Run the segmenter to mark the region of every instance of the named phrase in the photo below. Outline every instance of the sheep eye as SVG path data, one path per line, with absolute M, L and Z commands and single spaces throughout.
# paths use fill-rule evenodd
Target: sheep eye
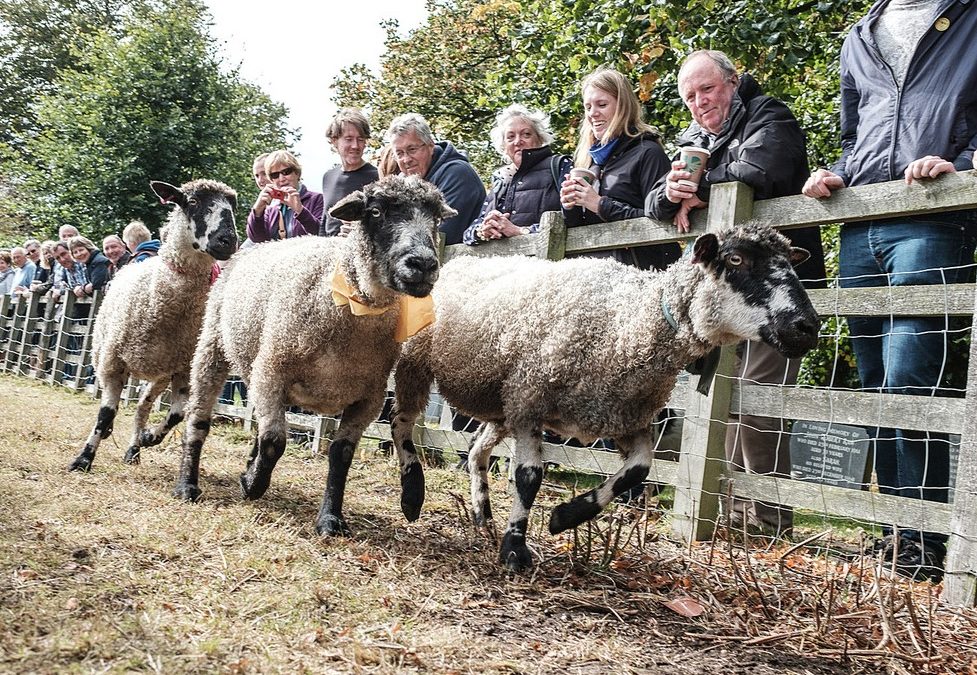
M 376 207 L 374 207 L 370 209 L 370 213 L 371 217 L 375 218 L 379 218 L 382 214 L 381 210 Z
M 188 201 L 189 206 L 190 206 L 194 207 L 198 205 L 198 199 L 194 197 L 190 197 Z
M 733 267 L 739 267 L 743 265 L 744 261 L 742 256 L 734 253 L 730 255 L 727 259 L 728 264 Z

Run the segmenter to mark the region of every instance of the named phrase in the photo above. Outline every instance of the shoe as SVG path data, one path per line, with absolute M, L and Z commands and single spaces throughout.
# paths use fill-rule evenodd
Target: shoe
M 944 555 L 940 552 L 925 548 L 917 541 L 901 537 L 890 536 L 882 539 L 882 560 L 889 566 L 893 566 L 898 575 L 918 581 L 930 580 L 934 583 L 939 583 L 944 575 Z

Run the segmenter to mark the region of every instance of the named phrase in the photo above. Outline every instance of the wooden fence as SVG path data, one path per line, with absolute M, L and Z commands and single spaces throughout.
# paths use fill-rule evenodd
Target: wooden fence
M 777 503 L 826 514 L 949 534 L 945 597 L 954 604 L 973 605 L 977 587 L 977 343 L 971 342 L 966 398 L 891 395 L 829 388 L 805 388 L 741 383 L 734 375 L 734 348 L 724 348 L 715 382 L 708 396 L 696 392 L 696 377 L 674 391 L 669 407 L 685 412 L 679 462 L 655 460 L 649 479 L 676 486 L 672 520 L 673 533 L 687 541 L 709 538 L 717 521 L 720 499 L 727 494 Z M 870 427 L 883 426 L 962 435 L 953 504 L 949 505 L 803 481 L 726 471 L 724 438 L 731 409 L 739 414 L 840 423 Z M 545 213 L 540 233 L 471 247 L 461 245 L 446 247 L 442 256 L 528 255 L 557 260 L 569 254 L 684 240 L 752 219 L 787 230 L 798 227 L 977 208 L 977 171 L 952 174 L 907 186 L 901 181 L 841 190 L 825 201 L 796 196 L 755 202 L 749 187 L 736 183 L 714 186 L 708 209 L 692 213 L 693 232 L 679 236 L 671 224 L 645 218 L 567 229 L 559 213 Z M 70 297 L 59 322 L 42 298 L 22 300 L 11 307 L 8 298 L 0 302 L 0 353 L 3 370 L 39 377 L 78 389 L 85 386 L 91 320 L 99 301 L 84 303 Z M 809 293 L 821 317 L 837 316 L 946 315 L 974 317 L 975 285 L 963 285 L 816 290 Z M 622 465 L 616 453 L 545 443 L 543 460 L 598 474 L 612 474 Z M 429 448 L 467 449 L 471 435 L 419 423 L 414 430 L 414 443 Z M 310 430 L 315 446 L 336 427 L 333 418 L 288 414 L 290 425 Z M 241 418 L 249 428 L 253 417 L 248 407 L 218 404 L 215 413 Z M 366 432 L 367 438 L 390 439 L 388 424 L 375 422 Z M 512 457 L 511 440 L 504 441 L 494 454 Z

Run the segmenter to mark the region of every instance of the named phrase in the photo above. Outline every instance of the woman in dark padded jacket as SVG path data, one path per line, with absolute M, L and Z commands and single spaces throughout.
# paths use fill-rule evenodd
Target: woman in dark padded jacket
M 659 178 L 670 170 L 670 163 L 655 129 L 642 121 L 641 106 L 627 78 L 615 69 L 602 68 L 585 77 L 581 85 L 584 109 L 578 144 L 574 156 L 574 167 L 588 168 L 598 175 L 593 186 L 582 178 L 568 178 L 562 183 L 561 198 L 568 227 L 644 217 L 645 197 Z M 646 269 L 653 268 L 662 269 L 680 257 L 680 248 L 677 243 L 625 248 L 586 255 L 613 257 L 623 263 Z
M 463 242 L 472 246 L 484 241 L 531 233 L 538 229 L 542 213 L 560 210 L 559 187 L 569 170 L 572 163 L 568 157 L 554 154 L 549 145 L 553 139 L 548 117 L 539 111 L 531 111 L 519 104 L 512 104 L 499 113 L 490 134 L 494 146 L 506 163 L 492 175 L 492 186 L 479 215 L 463 234 Z

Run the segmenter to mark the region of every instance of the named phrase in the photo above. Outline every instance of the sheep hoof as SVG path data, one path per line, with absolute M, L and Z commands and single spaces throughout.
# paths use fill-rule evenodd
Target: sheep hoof
M 129 464 L 136 464 L 136 465 L 140 463 L 140 446 L 134 445 L 129 447 L 124 457 L 124 463 Z
M 341 536 L 348 537 L 352 535 L 352 532 L 345 520 L 341 516 L 337 516 L 330 514 L 321 514 L 315 527 L 317 532 L 320 536 Z
M 492 514 L 490 506 L 486 505 L 484 509 L 478 508 L 473 508 L 471 514 L 474 525 L 478 528 L 489 530 L 492 526 Z
M 550 534 L 557 534 L 566 530 L 576 527 L 582 523 L 592 519 L 600 512 L 601 508 L 591 493 L 586 493 L 575 498 L 568 502 L 559 505 L 552 510 L 549 526 Z
M 533 566 L 532 555 L 524 542 L 513 542 L 510 533 L 506 533 L 501 547 L 499 559 L 500 563 L 504 564 L 508 571 L 515 574 L 519 574 L 529 571 Z
M 158 445 L 162 439 L 157 437 L 157 435 L 150 431 L 145 430 L 140 433 L 139 440 L 139 447 L 146 447 Z
M 256 500 L 263 496 L 270 484 L 270 472 L 262 471 L 252 471 L 250 466 L 248 470 L 240 475 L 240 485 L 243 498 L 247 500 Z
M 406 467 L 405 472 L 401 478 L 402 489 L 401 504 L 402 511 L 407 521 L 414 522 L 419 518 L 425 495 L 425 487 L 423 471 L 419 463 L 415 462 Z
M 85 454 L 81 454 L 72 461 L 68 468 L 69 471 L 76 471 L 89 472 L 94 458 L 93 456 Z
M 196 502 L 199 498 L 202 492 L 196 484 L 190 483 L 178 482 L 172 491 L 172 495 L 178 499 L 189 502 Z

